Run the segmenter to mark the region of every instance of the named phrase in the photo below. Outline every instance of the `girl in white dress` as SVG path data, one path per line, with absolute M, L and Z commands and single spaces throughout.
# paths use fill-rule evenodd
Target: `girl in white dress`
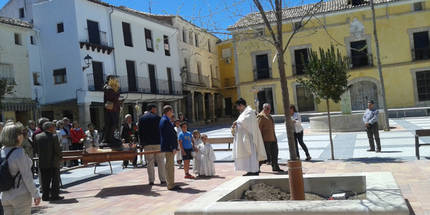
M 216 159 L 214 151 L 210 143 L 207 142 L 208 138 L 207 134 L 202 134 L 204 135 L 201 135 L 202 144 L 199 145 L 199 148 L 200 160 L 198 172 L 197 174 L 200 176 L 213 176 L 217 173 L 215 171 L 214 162 Z
M 203 145 L 200 132 L 198 130 L 194 130 L 192 134 L 193 136 L 193 141 L 194 145 L 193 146 L 194 150 L 193 155 L 194 158 L 193 163 L 193 171 L 195 174 L 199 174 L 200 164 L 201 153 L 200 150 L 201 145 Z

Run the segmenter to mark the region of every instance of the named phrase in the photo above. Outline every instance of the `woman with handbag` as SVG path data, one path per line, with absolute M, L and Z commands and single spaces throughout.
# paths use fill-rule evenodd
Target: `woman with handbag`
M 296 149 L 297 156 L 300 158 L 300 157 L 298 146 L 299 143 L 306 155 L 306 161 L 310 161 L 311 159 L 308 149 L 303 140 L 304 130 L 301 124 L 301 117 L 299 113 L 297 111 L 295 106 L 291 104 L 290 109 L 290 115 L 292 120 L 294 124 L 295 131 L 294 133 Z
M 4 213 L 6 215 L 12 215 L 16 214 L 25 215 L 30 215 L 31 213 L 32 198 L 35 205 L 39 205 L 41 200 L 39 193 L 33 181 L 33 178 L 31 170 L 32 162 L 30 158 L 26 155 L 24 150 L 22 147 L 22 143 L 24 140 L 23 131 L 24 133 L 24 126 L 20 123 L 7 123 L 0 135 L 0 143 L 4 146 L 1 152 L 1 159 L 7 159 L 9 171 L 14 178 L 14 186 L 10 189 L 2 192 L 2 202 Z

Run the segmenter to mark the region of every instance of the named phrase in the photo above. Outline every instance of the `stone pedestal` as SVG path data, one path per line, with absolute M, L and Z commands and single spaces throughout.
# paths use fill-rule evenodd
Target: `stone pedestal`
M 333 132 L 344 132 L 363 131 L 365 130 L 365 126 L 362 120 L 363 116 L 363 113 L 358 113 L 354 114 L 331 115 L 331 124 Z M 319 132 L 328 132 L 328 118 L 325 114 L 325 116 L 310 117 L 310 127 L 312 131 Z M 383 118 L 384 117 L 384 113 L 380 111 L 379 113 L 378 126 L 381 131 L 384 128 L 385 122 Z

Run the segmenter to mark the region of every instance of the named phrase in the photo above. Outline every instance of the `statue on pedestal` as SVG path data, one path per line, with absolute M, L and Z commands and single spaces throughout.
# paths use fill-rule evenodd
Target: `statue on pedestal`
M 119 117 L 120 109 L 122 101 L 120 101 L 120 93 L 119 91 L 120 87 L 119 82 L 117 76 L 109 75 L 106 82 L 105 86 L 103 87 L 104 91 L 104 115 L 105 125 L 102 146 L 106 147 L 117 148 L 122 146 L 122 142 L 117 138 L 115 138 L 114 133 L 117 128 L 118 130 L 119 122 Z

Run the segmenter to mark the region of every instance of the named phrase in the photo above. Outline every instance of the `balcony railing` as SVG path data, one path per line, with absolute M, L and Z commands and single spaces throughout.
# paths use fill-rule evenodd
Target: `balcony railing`
M 212 78 L 212 87 L 218 88 L 222 87 L 221 86 L 220 80 L 216 78 Z
M 179 81 L 172 81 L 170 85 L 168 80 L 155 79 L 155 83 L 151 83 L 150 79 L 145 77 L 137 77 L 134 79 L 128 79 L 128 76 L 119 76 L 120 88 L 121 93 L 142 93 L 147 94 L 170 95 L 182 95 L 182 83 Z M 96 81 L 95 83 L 93 74 L 87 74 L 88 86 L 88 91 L 103 91 L 103 85 L 101 85 L 101 81 Z M 131 81 L 135 81 L 135 83 L 131 83 Z
M 354 68 L 369 67 L 373 66 L 373 58 L 372 54 L 368 54 L 366 55 L 357 55 L 351 56 L 351 68 L 356 69 Z
M 91 48 L 92 51 L 97 50 L 98 52 L 102 51 L 102 53 L 108 52 L 106 53 L 110 54 L 111 53 L 113 49 L 112 45 L 110 45 L 108 40 L 107 37 L 107 33 L 103 31 L 100 31 L 98 32 L 99 36 L 99 40 L 96 40 L 90 41 L 90 36 L 88 30 L 89 29 L 85 29 L 85 34 L 84 38 L 81 38 L 80 43 L 81 50 L 84 46 L 85 46 L 88 51 Z
M 187 72 L 185 78 L 186 76 L 186 83 L 191 84 L 207 87 L 209 87 L 209 76 L 206 76 L 199 74 Z
M 418 48 L 412 49 L 412 55 L 414 60 L 421 60 L 430 59 L 430 47 L 425 47 L 427 48 Z
M 254 81 L 269 79 L 271 79 L 271 68 L 261 68 L 259 69 L 253 69 L 254 77 Z

